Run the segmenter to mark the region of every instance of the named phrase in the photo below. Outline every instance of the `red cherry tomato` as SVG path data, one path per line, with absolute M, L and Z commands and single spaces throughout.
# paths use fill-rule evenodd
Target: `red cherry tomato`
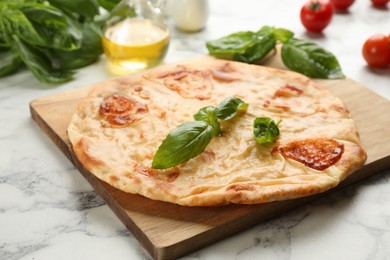
M 389 1 L 390 0 L 371 0 L 371 1 L 374 6 L 381 7 L 386 5 Z
M 382 34 L 375 34 L 366 40 L 363 46 L 362 51 L 363 56 L 369 66 L 374 67 L 387 67 L 390 63 L 390 37 Z
M 333 5 L 336 10 L 344 11 L 348 9 L 355 1 L 356 0 L 330 0 L 330 1 Z
M 330 2 L 322 0 L 310 0 L 301 8 L 300 17 L 302 23 L 307 30 L 313 32 L 321 32 L 330 22 L 332 18 L 334 10 L 333 11 L 333 6 Z

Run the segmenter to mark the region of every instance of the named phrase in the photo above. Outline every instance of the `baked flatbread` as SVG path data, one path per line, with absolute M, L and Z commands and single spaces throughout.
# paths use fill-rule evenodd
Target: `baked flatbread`
M 189 206 L 214 206 L 232 203 L 251 204 L 290 199 L 323 192 L 333 187 L 363 165 L 366 159 L 366 153 L 360 145 L 359 134 L 348 110 L 339 99 L 307 77 L 294 72 L 205 57 L 194 61 L 159 67 L 145 73 L 118 78 L 95 85 L 79 105 L 68 128 L 68 135 L 76 155 L 85 168 L 100 179 L 125 192 L 144 195 L 149 198 Z M 237 97 L 249 104 L 247 112 L 228 121 L 221 121 L 222 136 L 214 137 L 202 154 L 178 166 L 164 170 L 151 169 L 153 156 L 168 133 L 182 123 L 195 120 L 191 117 L 202 107 L 216 106 L 226 97 Z M 279 125 L 280 135 L 276 142 L 262 145 L 256 143 L 253 134 L 253 120 L 257 117 L 270 117 L 276 122 L 283 120 Z

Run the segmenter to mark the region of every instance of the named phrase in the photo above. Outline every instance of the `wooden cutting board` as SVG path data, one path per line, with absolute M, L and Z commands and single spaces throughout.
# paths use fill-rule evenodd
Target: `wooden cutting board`
M 75 108 L 82 97 L 86 95 L 88 88 L 79 88 L 67 92 L 45 97 L 30 102 L 31 115 L 33 119 L 80 171 L 102 197 L 130 231 L 150 254 L 154 259 L 174 259 L 201 248 L 237 232 L 245 229 L 300 205 L 304 204 L 323 194 L 287 201 L 270 203 L 259 205 L 232 205 L 212 208 L 206 207 L 187 207 L 151 200 L 138 195 L 127 194 L 112 187 L 101 181 L 88 172 L 79 162 L 72 152 L 66 133 L 66 129 Z M 337 187 L 340 188 L 372 175 L 390 167 L 390 102 L 350 79 L 340 80 L 315 80 L 323 86 L 330 89 L 336 96 L 341 97 L 352 113 L 361 135 L 362 143 L 368 154 L 367 164 L 360 170 L 349 177 Z M 268 61 L 268 65 L 275 67 L 283 67 L 278 59 L 273 58 Z

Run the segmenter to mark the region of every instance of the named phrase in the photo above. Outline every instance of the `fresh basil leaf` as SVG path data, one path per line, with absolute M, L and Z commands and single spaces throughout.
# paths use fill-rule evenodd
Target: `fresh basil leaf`
M 57 49 L 67 50 L 71 50 L 79 48 L 81 43 L 81 31 L 77 28 L 76 24 L 67 18 L 59 9 L 44 4 L 26 3 L 19 8 L 20 10 L 30 22 L 34 28 L 36 32 L 38 32 L 42 41 L 38 43 L 26 41 L 30 43 Z M 25 40 L 22 33 L 21 39 Z
M 0 77 L 6 76 L 11 74 L 15 72 L 20 68 L 23 63 L 17 52 L 14 46 L 13 48 L 9 50 L 4 52 L 0 52 Z
M 286 29 L 282 28 L 273 28 L 273 32 L 272 32 L 274 36 L 276 41 L 281 41 L 279 42 L 285 43 L 291 38 L 294 36 L 294 33 Z
M 19 9 L 20 7 L 17 2 L 0 2 L 0 30 L 2 33 L 2 39 L 4 39 L 4 42 L 8 42 L 8 43 L 12 41 L 12 35 L 16 35 L 21 39 L 32 44 L 43 44 L 43 40 L 27 18 Z
M 166 169 L 180 164 L 202 153 L 213 137 L 221 133 L 218 118 L 225 120 L 233 118 L 237 113 L 246 111 L 248 104 L 237 98 L 234 97 L 223 100 L 218 107 L 208 106 L 200 109 L 194 116 L 195 121 L 182 124 L 169 133 L 158 149 L 153 159 L 152 168 L 159 169 Z
M 183 124 L 172 130 L 164 140 L 158 149 L 153 159 L 152 168 L 157 169 L 164 169 L 176 166 L 202 153 L 214 136 L 214 130 L 212 126 L 203 121 L 191 121 Z
M 218 112 L 217 108 L 216 108 L 212 106 L 208 106 L 203 108 L 202 108 L 193 116 L 196 121 L 203 121 L 207 123 L 213 127 L 214 131 L 214 136 L 220 135 L 221 133 L 220 127 L 220 123 L 218 122 L 217 113 Z
M 253 131 L 253 133 L 255 137 L 256 142 L 260 144 L 271 143 L 275 141 L 279 135 L 280 134 L 278 126 L 279 123 L 275 123 L 275 121 L 270 118 L 266 117 L 259 117 L 254 120 Z
M 225 99 L 218 105 L 217 110 L 217 118 L 223 120 L 229 120 L 236 116 L 236 114 L 241 113 L 245 113 L 247 109 L 248 106 L 249 105 L 240 99 L 235 97 L 230 97 Z
M 78 47 L 80 42 L 80 34 L 76 27 L 67 18 L 60 10 L 46 4 L 36 3 L 32 1 L 20 2 L 0 2 L 0 30 L 7 42 L 11 41 L 12 35 L 16 35 L 20 39 L 33 45 L 44 46 L 62 49 L 74 49 Z
M 209 51 L 211 55 L 228 54 L 243 53 L 249 48 L 256 44 L 257 40 L 257 36 L 256 33 L 249 31 L 241 32 L 231 34 L 227 36 L 214 40 L 206 42 L 206 46 Z
M 257 31 L 256 34 L 272 34 L 273 32 L 273 30 L 274 28 L 270 26 L 264 26 L 260 28 L 261 29 Z
M 271 50 L 275 48 L 277 41 L 279 41 L 283 43 L 288 41 L 293 35 L 291 31 L 281 28 L 275 28 L 268 26 L 263 26 L 259 31 L 255 32 L 249 31 L 234 33 L 216 40 L 206 42 L 206 46 L 208 49 L 210 54 L 219 58 L 230 59 L 247 63 L 254 63 L 259 61 L 267 55 Z
M 23 42 L 22 40 L 15 36 L 13 36 L 14 42 L 20 56 L 26 66 L 30 69 L 37 79 L 43 82 L 50 83 L 59 83 L 67 81 L 71 79 L 74 72 L 67 70 L 57 70 L 52 68 L 50 60 L 41 52 L 37 49 L 27 43 Z
M 108 11 L 110 11 L 114 9 L 116 5 L 121 1 L 119 0 L 98 0 L 98 2 L 100 5 L 101 6 Z
M 2 59 L 0 65 L 0 77 L 16 71 L 24 63 L 40 81 L 57 83 L 69 80 L 74 73 L 70 69 L 82 67 L 95 61 L 102 52 L 100 27 L 102 19 L 98 22 L 95 18 L 100 15 L 98 0 L 69 0 L 65 1 L 55 0 L 0 0 L 0 51 L 14 49 L 14 53 L 2 53 Z M 119 2 L 116 0 L 106 0 L 106 2 Z
M 0 0 L 0 3 L 6 3 L 19 4 L 23 4 L 27 2 L 37 3 L 37 2 L 41 3 L 45 0 Z
M 120 1 L 115 7 L 110 13 L 110 14 L 105 24 L 106 28 L 117 23 L 127 18 L 132 18 L 137 16 L 137 11 L 134 5 L 130 5 L 125 1 Z
M 272 33 L 268 33 L 270 34 L 258 34 L 256 38 L 256 43 L 252 46 L 245 50 L 245 52 L 241 53 L 237 53 L 233 55 L 233 60 L 247 63 L 251 64 L 259 61 L 267 55 L 271 50 L 275 48 L 276 44 L 275 38 L 274 37 Z
M 6 36 L 3 32 L 2 34 L 1 27 L 1 22 L 0 25 L 0 49 L 3 50 L 7 50 L 12 47 L 11 46 L 8 42 L 7 42 L 5 38 L 6 38 Z
M 97 1 L 93 0 L 65 0 L 67 1 L 61 0 L 48 0 L 50 4 L 62 10 L 66 10 L 68 12 L 72 12 L 88 18 L 93 18 L 94 16 L 99 14 L 99 7 Z
M 283 62 L 288 68 L 292 70 L 303 74 L 309 77 L 315 78 L 334 79 L 343 78 L 344 76 L 341 69 L 339 64 L 335 56 L 331 53 L 322 48 L 318 45 L 314 43 L 299 39 L 291 38 L 287 43 L 283 44 L 281 54 Z
M 51 59 L 54 68 L 67 70 L 68 69 L 74 69 L 86 66 L 96 61 L 103 52 L 101 41 L 101 30 L 96 24 L 92 23 L 84 23 L 82 26 L 82 39 L 80 48 L 70 51 L 53 49 L 49 48 L 44 48 L 40 49 Z

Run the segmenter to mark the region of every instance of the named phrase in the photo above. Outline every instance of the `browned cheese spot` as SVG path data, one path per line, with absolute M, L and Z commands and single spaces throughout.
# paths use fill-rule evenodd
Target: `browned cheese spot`
M 231 63 L 227 62 L 222 65 L 222 66 L 210 69 L 210 73 L 215 80 L 223 82 L 231 82 L 235 80 L 237 78 L 232 73 L 236 71 L 232 68 Z
M 256 189 L 256 187 L 254 185 L 246 183 L 241 183 L 243 184 L 238 183 L 240 184 L 233 184 L 228 187 L 227 190 L 233 190 L 237 192 L 242 191 L 252 191 Z
M 124 127 L 129 125 L 141 118 L 140 114 L 148 113 L 148 109 L 146 105 L 126 96 L 119 95 L 115 94 L 115 95 L 110 96 L 103 101 L 99 108 L 99 113 L 102 118 L 107 122 L 109 127 Z M 102 125 L 107 126 L 106 123 Z
M 177 66 L 176 70 L 172 72 L 163 74 L 158 78 L 162 79 L 165 86 L 181 95 L 184 98 L 190 99 L 195 98 L 200 100 L 211 99 L 211 92 L 214 87 L 208 72 L 200 70 L 194 70 L 188 69 L 183 66 Z
M 136 164 L 135 167 L 135 171 L 139 173 L 140 174 L 147 176 L 154 179 L 158 181 L 169 182 L 173 182 L 179 177 L 180 173 L 179 169 L 175 168 L 173 168 L 166 170 L 162 171 L 150 168 L 140 164 Z
M 316 170 L 322 171 L 337 163 L 340 159 L 344 151 L 344 145 L 340 143 L 333 139 L 325 138 L 312 138 L 310 139 L 306 139 L 296 140 L 289 143 L 283 146 L 276 148 L 283 156 L 297 161 L 302 163 L 307 166 Z
M 263 107 L 266 108 L 271 106 L 277 108 L 287 111 L 291 108 L 290 107 L 285 105 L 282 103 L 275 101 L 277 99 L 290 98 L 299 96 L 305 92 L 301 89 L 292 85 L 288 84 L 285 85 L 277 89 L 274 94 L 270 99 L 265 100 L 264 104 L 263 102 Z

